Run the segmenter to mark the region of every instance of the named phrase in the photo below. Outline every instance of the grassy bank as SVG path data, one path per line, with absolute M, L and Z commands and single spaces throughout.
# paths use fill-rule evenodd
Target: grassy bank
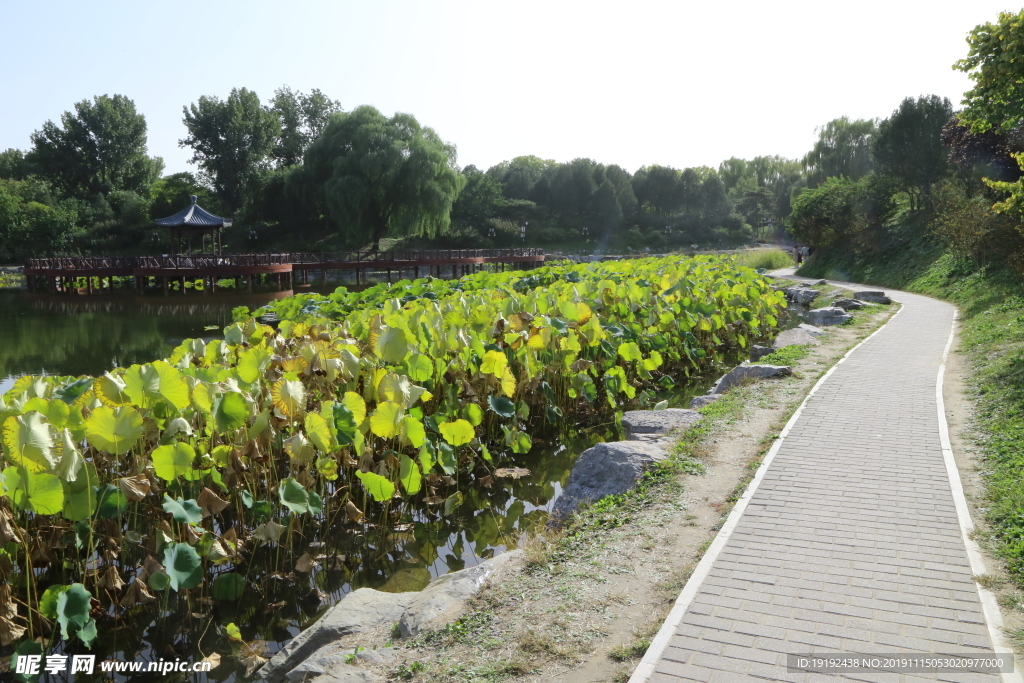
M 1007 570 L 1018 585 L 1024 586 L 1024 421 L 1024 285 L 1019 275 L 1002 266 L 977 267 L 963 260 L 958 260 L 935 245 L 920 243 L 901 250 L 869 258 L 837 253 L 818 254 L 798 272 L 803 276 L 832 278 L 896 288 L 928 295 L 950 301 L 960 307 L 962 329 L 961 348 L 973 368 L 969 384 L 976 393 L 978 411 L 976 424 L 986 464 L 988 543 L 991 550 L 1006 561 Z

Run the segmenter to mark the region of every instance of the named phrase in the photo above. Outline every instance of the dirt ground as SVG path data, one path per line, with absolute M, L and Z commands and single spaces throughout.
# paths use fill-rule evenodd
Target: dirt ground
M 523 680 L 591 683 L 627 680 L 687 579 L 784 424 L 819 377 L 850 349 L 898 310 L 896 305 L 862 310 L 851 324 L 829 328 L 805 358 L 795 361 L 793 377 L 751 384 L 732 391 L 728 410 L 719 410 L 705 439 L 690 452 L 703 466 L 704 474 L 674 473 L 626 504 L 591 515 L 583 526 L 524 540 L 525 562 L 505 570 L 485 587 L 463 617 L 440 632 L 391 643 L 400 648 L 400 658 L 386 665 L 366 665 L 391 680 L 457 681 Z M 349 646 L 373 647 L 364 634 L 350 637 Z

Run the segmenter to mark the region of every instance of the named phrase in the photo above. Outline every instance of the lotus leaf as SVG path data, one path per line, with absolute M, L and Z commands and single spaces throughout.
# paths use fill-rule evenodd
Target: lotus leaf
M 413 460 L 403 453 L 400 457 L 400 472 L 399 477 L 406 494 L 411 496 L 419 492 L 421 488 L 422 476 L 418 466 Z
M 179 476 L 185 475 L 191 468 L 196 456 L 195 450 L 189 445 L 185 443 L 176 443 L 158 447 L 152 452 L 151 457 L 156 475 L 165 481 L 172 482 Z
M 110 407 L 114 407 L 131 404 L 131 399 L 126 392 L 126 383 L 119 377 L 117 377 L 108 372 L 94 381 L 92 388 L 97 398 L 105 405 Z
M 446 422 L 439 424 L 438 428 L 442 436 L 447 442 L 453 446 L 459 446 L 470 442 L 475 436 L 475 431 L 470 423 L 463 419 L 459 419 L 452 422 Z
M 499 396 L 493 395 L 488 397 L 488 404 L 491 410 L 503 418 L 510 418 L 514 416 L 516 412 L 515 404 L 507 398 Z
M 372 497 L 379 502 L 386 502 L 392 498 L 396 490 L 394 484 L 384 477 L 372 472 L 366 472 L 356 471 L 355 473 Z
M 463 414 L 470 424 L 475 427 L 480 425 L 483 419 L 483 411 L 477 403 L 468 403 L 463 410 Z
M 78 636 L 87 647 L 91 646 L 92 641 L 96 636 L 95 622 L 90 615 L 92 596 L 81 583 L 76 583 L 69 586 L 57 596 L 56 607 L 57 621 L 61 628 L 61 635 L 66 640 Z
M 378 404 L 370 418 L 370 426 L 373 433 L 383 438 L 392 438 L 398 435 L 404 414 L 404 410 L 401 405 L 390 401 L 385 401 Z
M 245 399 L 240 393 L 232 392 L 224 392 L 215 399 L 212 406 L 212 413 L 214 420 L 214 425 L 217 432 L 222 433 L 232 432 L 243 427 L 246 423 L 249 411 Z
M 172 515 L 175 521 L 182 523 L 195 524 L 200 523 L 203 517 L 202 511 L 198 504 L 195 500 L 172 499 L 165 493 L 162 506 L 165 511 Z
M 64 494 L 60 479 L 51 474 L 35 472 L 23 467 L 12 467 L 3 469 L 4 484 L 8 497 L 14 505 L 20 509 L 34 512 L 38 514 L 52 515 L 60 513 L 64 504 Z
M 225 601 L 235 601 L 241 598 L 244 592 L 246 584 L 245 577 L 241 574 L 231 572 L 221 574 L 214 580 L 211 591 L 213 597 L 218 600 Z
M 501 378 L 504 374 L 508 364 L 508 359 L 504 352 L 491 350 L 486 352 L 483 357 L 480 369 L 481 373 L 489 374 Z
M 51 620 L 55 620 L 58 618 L 57 607 L 57 600 L 59 595 L 68 590 L 72 586 L 56 584 L 49 587 L 44 591 L 39 601 L 39 611 L 41 615 Z
M 275 407 L 283 414 L 288 417 L 296 417 L 305 410 L 306 393 L 305 388 L 301 381 L 297 380 L 281 379 L 274 383 L 271 393 Z
M 107 482 L 96 491 L 96 517 L 102 519 L 115 519 L 121 516 L 127 508 L 128 500 L 124 493 L 119 487 Z
M 166 569 L 170 587 L 176 591 L 184 590 L 198 586 L 203 581 L 203 574 L 201 560 L 195 549 L 186 543 L 169 543 L 166 548 L 163 557 L 163 564 Z
M 457 491 L 446 499 L 444 505 L 444 511 L 445 515 L 451 515 L 464 503 L 464 497 L 462 491 Z
M 256 347 L 247 350 L 240 354 L 237 366 L 238 377 L 243 381 L 250 384 L 256 382 L 262 375 L 273 357 L 273 350 L 263 347 Z
M 374 346 L 374 353 L 387 363 L 394 364 L 401 363 L 409 353 L 409 346 L 406 334 L 403 329 L 394 327 L 388 327 L 383 330 L 376 339 Z
M 367 412 L 366 404 L 362 397 L 354 392 L 348 391 L 343 396 L 342 402 L 351 412 L 353 416 L 353 420 L 356 426 L 361 425 L 366 416 Z
M 282 442 L 285 450 L 296 463 L 303 464 L 312 462 L 315 457 L 315 451 L 312 444 L 303 433 L 299 432 Z
M 310 413 L 306 415 L 304 425 L 308 438 L 319 451 L 324 454 L 332 452 L 334 450 L 332 434 L 327 422 L 320 414 L 314 413 Z
M 296 480 L 292 476 L 280 482 L 279 487 L 279 494 L 280 502 L 296 514 L 302 514 L 310 511 L 310 499 L 309 494 L 303 486 Z
M 86 420 L 86 435 L 90 444 L 100 450 L 109 452 L 116 455 L 121 455 L 129 451 L 143 434 L 143 418 L 134 408 L 126 406 L 120 407 L 114 407 L 102 406 L 93 411 Z
M 434 366 L 429 357 L 425 355 L 413 355 L 406 360 L 408 376 L 414 381 L 419 382 L 427 381 L 433 377 Z
M 53 469 L 56 464 L 59 450 L 55 447 L 54 430 L 40 412 L 33 411 L 20 416 L 11 416 L 4 421 L 2 430 L 3 440 L 8 458 L 12 463 L 23 466 L 32 471 L 37 472 Z M 28 403 L 35 401 L 42 401 L 42 399 L 31 399 Z
M 124 374 L 125 392 L 136 406 L 151 407 L 159 400 L 164 399 L 178 410 L 182 410 L 190 404 L 188 388 L 179 370 L 164 361 L 157 361 L 151 364 L 131 366 Z

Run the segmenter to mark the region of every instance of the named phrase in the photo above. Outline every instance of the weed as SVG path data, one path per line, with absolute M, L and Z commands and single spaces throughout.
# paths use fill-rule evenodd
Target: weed
M 411 680 L 419 673 L 424 671 L 427 669 L 427 665 L 418 661 L 414 661 L 410 664 L 402 663 L 394 670 L 393 675 L 400 680 Z
M 806 357 L 809 351 L 809 345 L 790 345 L 780 349 L 759 359 L 758 363 L 764 364 L 789 366 L 794 364 L 796 361 Z

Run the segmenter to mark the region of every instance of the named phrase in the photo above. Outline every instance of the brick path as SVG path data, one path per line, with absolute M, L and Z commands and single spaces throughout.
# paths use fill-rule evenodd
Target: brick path
M 786 653 L 991 653 L 993 649 L 968 560 L 941 451 L 936 399 L 936 376 L 954 318 L 953 306 L 918 295 L 890 292 L 904 307 L 897 317 L 844 361 L 818 389 L 789 432 L 723 549 L 717 557 L 647 681 L 651 683 L 708 682 L 751 680 L 820 681 L 844 676 L 786 672 Z M 936 678 L 935 674 L 849 673 L 844 678 L 874 681 L 904 681 Z M 950 681 L 998 681 L 998 674 L 952 673 L 937 676 Z

